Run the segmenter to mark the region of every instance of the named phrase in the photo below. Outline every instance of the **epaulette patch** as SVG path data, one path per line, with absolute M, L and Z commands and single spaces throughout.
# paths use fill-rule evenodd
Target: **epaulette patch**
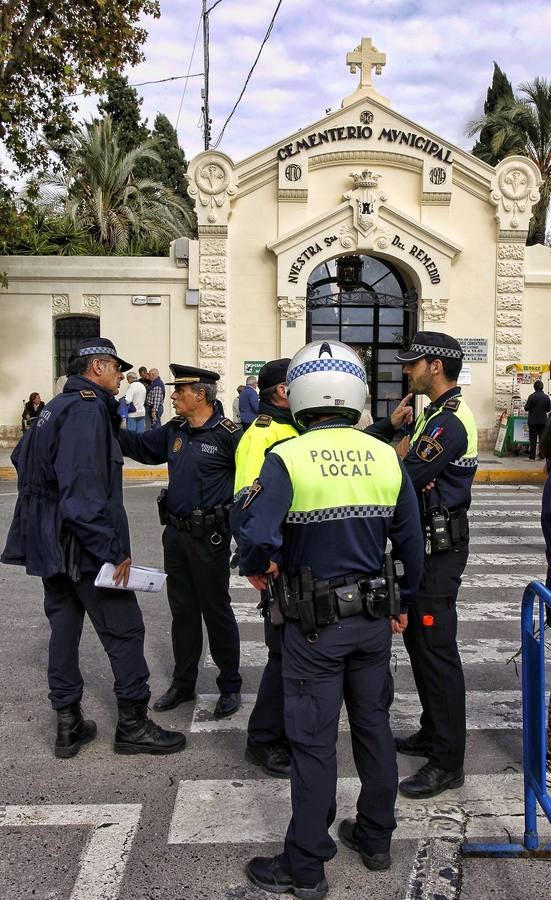
M 460 405 L 461 401 L 461 396 L 456 396 L 451 398 L 450 398 L 443 404 L 442 409 L 448 409 L 452 411 L 456 412 Z
M 267 427 L 271 424 L 272 420 L 272 416 L 265 414 L 261 414 L 256 418 L 255 423 L 255 427 Z
M 233 433 L 238 430 L 239 426 L 230 419 L 226 418 L 222 418 L 218 424 L 225 428 L 228 432 Z
M 92 390 L 81 390 L 80 395 L 83 399 L 88 400 L 93 400 L 97 399 L 97 397 L 96 393 Z
M 259 494 L 263 491 L 263 487 L 257 479 L 256 479 L 248 490 L 246 499 L 243 504 L 243 510 L 248 507 Z

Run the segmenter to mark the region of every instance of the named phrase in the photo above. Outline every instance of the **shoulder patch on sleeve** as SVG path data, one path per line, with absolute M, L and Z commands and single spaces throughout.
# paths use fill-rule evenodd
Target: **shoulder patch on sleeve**
M 262 414 L 257 417 L 255 421 L 255 427 L 268 427 L 272 421 L 272 417 L 266 414 Z
M 238 430 L 239 426 L 230 419 L 226 418 L 222 418 L 218 424 L 225 428 L 228 432 L 233 433 Z
M 450 398 L 443 404 L 442 409 L 447 409 L 456 412 L 460 405 L 461 401 L 461 396 L 455 396 Z
M 96 393 L 92 390 L 81 390 L 80 395 L 83 399 L 88 400 L 93 400 L 97 399 L 97 397 Z
M 422 460 L 426 462 L 431 462 L 444 452 L 444 448 L 440 442 L 429 435 L 426 434 L 421 436 L 416 446 L 415 451 L 416 455 Z
M 243 504 L 243 509 L 247 508 L 259 494 L 263 491 L 263 487 L 257 479 L 256 479 L 248 490 L 246 499 Z

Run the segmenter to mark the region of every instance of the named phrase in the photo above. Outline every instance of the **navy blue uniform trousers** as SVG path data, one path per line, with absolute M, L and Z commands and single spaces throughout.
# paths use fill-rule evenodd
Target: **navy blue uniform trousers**
M 336 816 L 337 759 L 336 752 L 339 720 L 343 698 L 348 712 L 354 760 L 361 783 L 361 789 L 357 802 L 356 840 L 366 853 L 387 852 L 396 823 L 394 811 L 397 789 L 397 769 L 395 748 L 389 722 L 389 709 L 393 696 L 393 683 L 390 671 L 391 631 L 388 619 L 369 620 L 358 614 L 321 629 L 317 643 L 308 643 L 298 623 L 286 622 L 283 636 L 283 673 L 286 733 L 292 748 L 291 784 L 292 814 L 284 845 L 284 867 L 298 880 L 314 884 L 324 876 L 324 863 L 336 854 L 337 848 L 328 831 Z
M 148 682 L 149 672 L 144 655 L 144 622 L 134 591 L 99 589 L 94 586 L 94 575 L 85 576 L 78 582 L 73 582 L 67 575 L 59 574 L 43 580 L 45 592 L 44 606 L 51 628 L 48 669 L 49 697 L 53 708 L 57 710 L 81 698 L 83 690 L 83 681 L 79 666 L 79 645 L 86 612 L 109 658 L 114 677 L 114 690 L 117 700 L 134 700 L 150 698 Z
M 258 691 L 257 699 L 248 723 L 248 740 L 252 745 L 280 744 L 286 741 L 284 721 L 284 703 L 282 673 L 282 626 L 273 627 L 268 615 L 264 620 L 265 643 L 268 648 L 268 660 L 262 676 Z
M 223 534 L 220 544 L 212 544 L 208 531 L 202 538 L 194 538 L 188 531 L 180 531 L 168 524 L 163 533 L 164 562 L 167 575 L 167 593 L 172 616 L 172 640 L 174 659 L 173 684 L 188 693 L 195 688 L 203 643 L 202 616 L 206 626 L 212 658 L 219 670 L 217 684 L 221 693 L 231 693 L 240 691 L 242 680 L 239 674 L 240 648 L 239 632 L 231 604 L 229 585 L 230 533 Z
M 461 579 L 468 557 L 468 544 L 443 553 L 426 555 L 421 583 L 415 603 L 408 611 L 408 626 L 403 634 L 422 708 L 420 727 L 422 737 L 431 747 L 430 760 L 440 768 L 450 771 L 460 768 L 464 761 L 466 737 L 465 684 L 461 660 L 457 645 L 457 619 L 456 602 Z

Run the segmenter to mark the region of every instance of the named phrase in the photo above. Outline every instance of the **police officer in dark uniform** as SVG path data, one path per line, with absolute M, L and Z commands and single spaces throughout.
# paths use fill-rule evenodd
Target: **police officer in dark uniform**
M 68 376 L 63 391 L 46 405 L 32 429 L 24 435 L 11 457 L 18 474 L 18 499 L 1 562 L 25 566 L 28 574 L 42 576 L 45 593 L 44 605 L 51 629 L 48 670 L 49 696 L 59 722 L 54 754 L 61 758 L 72 757 L 97 734 L 95 722 L 83 719 L 80 704 L 84 685 L 79 668 L 79 644 L 86 611 L 111 661 L 119 713 L 114 748 L 117 753 L 173 753 L 185 747 L 185 735 L 161 729 L 147 717 L 149 671 L 143 654 L 144 624 L 134 592 L 95 588 L 94 580 L 103 562 L 113 563 L 115 583 L 126 587 L 131 563 L 129 531 L 122 496 L 122 457 L 116 435 L 120 422 L 115 398 L 125 371 L 132 367 L 117 356 L 113 342 L 100 336 L 79 342 L 69 359 Z
M 292 748 L 291 781 L 292 814 L 282 854 L 271 858 L 256 857 L 245 867 L 249 878 L 262 889 L 276 893 L 291 892 L 302 898 L 322 898 L 328 891 L 323 864 L 335 855 L 337 847 L 327 831 L 336 815 L 336 744 L 343 696 L 347 707 L 354 757 L 362 785 L 357 805 L 357 818 L 340 822 L 339 839 L 348 847 L 358 852 L 367 868 L 376 872 L 389 868 L 397 782 L 395 749 L 389 723 L 389 709 L 392 699 L 390 656 L 392 631 L 402 632 L 407 623 L 407 603 L 415 594 L 422 568 L 423 542 L 414 491 L 394 448 L 352 427 L 366 404 L 366 374 L 357 355 L 343 343 L 316 341 L 297 352 L 288 369 L 288 393 L 291 411 L 307 432 L 273 447 L 247 497 L 240 535 L 241 570 L 256 588 L 266 588 L 271 578 L 273 595 L 285 619 L 282 643 L 285 729 Z M 387 536 L 403 566 L 401 606 L 389 557 L 385 559 Z
M 216 399 L 217 373 L 193 367 L 171 364 L 170 368 L 174 377 L 172 399 L 176 417 L 158 429 L 140 434 L 121 430 L 119 437 L 124 454 L 143 463 L 153 464 L 168 463 L 169 478 L 168 489 L 160 499 L 159 509 L 161 521 L 165 526 L 163 542 L 168 598 L 172 616 L 172 641 L 175 663 L 171 685 L 153 706 L 158 711 L 168 710 L 195 697 L 195 688 L 202 649 L 202 616 L 207 629 L 211 654 L 220 671 L 217 680 L 220 694 L 214 713 L 217 718 L 231 716 L 240 706 L 239 634 L 229 595 L 229 568 L 230 546 L 229 510 L 232 502 L 235 471 L 235 451 L 243 430 L 223 415 Z
M 297 436 L 297 424 L 292 417 L 286 392 L 286 378 L 290 357 L 268 361 L 260 370 L 258 377 L 259 399 L 259 413 L 241 439 L 237 449 L 234 506 L 232 510 L 232 531 L 238 535 L 244 501 L 251 486 L 260 473 L 267 451 L 276 443 Z M 265 642 L 268 648 L 268 660 L 261 679 L 257 699 L 249 720 L 246 759 L 274 777 L 290 777 L 290 754 L 285 732 L 283 709 L 283 685 L 281 673 L 281 629 L 278 622 L 272 623 L 269 610 L 268 591 L 261 593 L 262 612 L 264 619 Z
M 473 415 L 461 394 L 457 381 L 462 365 L 463 352 L 457 340 L 447 334 L 435 332 L 420 332 L 415 335 L 411 348 L 395 357 L 403 364 L 413 393 L 427 395 L 431 401 L 416 421 L 404 463 L 416 491 L 426 540 L 423 576 L 404 637 L 423 711 L 419 731 L 405 739 L 396 738 L 397 751 L 406 755 L 428 757 L 428 761 L 416 774 L 400 782 L 399 791 L 412 799 L 425 799 L 464 783 L 463 767 L 466 737 L 464 676 L 457 644 L 457 623 L 456 602 L 462 574 L 468 559 L 468 533 L 467 511 L 471 502 L 471 490 L 477 466 L 477 431 Z

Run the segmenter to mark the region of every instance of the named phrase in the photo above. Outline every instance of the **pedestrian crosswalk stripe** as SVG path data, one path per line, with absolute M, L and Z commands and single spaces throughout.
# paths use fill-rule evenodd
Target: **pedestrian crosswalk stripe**
M 506 588 L 519 588 L 522 592 L 530 582 L 535 581 L 545 582 L 546 575 L 541 570 L 528 572 L 501 574 L 493 572 L 487 573 L 473 574 L 467 573 L 462 578 L 462 588 L 468 588 L 488 589 L 501 587 Z
M 180 780 L 168 837 L 168 844 L 209 844 L 282 843 L 290 818 L 290 783 L 285 779 L 233 779 L 223 780 Z M 524 828 L 523 777 L 519 774 L 467 776 L 463 787 L 427 801 L 411 800 L 398 795 L 396 812 L 398 826 L 393 836 L 394 840 L 436 837 L 458 838 L 466 827 L 465 838 L 492 837 L 506 842 L 523 835 Z M 357 778 L 339 778 L 337 786 L 338 817 L 331 831 L 335 839 L 337 822 L 343 818 L 356 816 L 356 805 L 360 784 Z M 538 818 L 538 830 L 543 838 L 551 834 L 551 823 L 541 814 Z
M 522 729 L 522 703 L 520 691 L 468 691 L 467 696 L 467 729 L 472 730 L 496 730 L 500 729 L 517 730 Z M 203 733 L 246 732 L 249 718 L 256 699 L 256 694 L 242 694 L 242 704 L 238 712 L 229 718 L 221 719 L 214 719 L 214 708 L 218 698 L 218 694 L 200 694 L 196 699 L 190 731 L 194 733 Z M 391 714 L 392 729 L 398 732 L 416 731 L 419 726 L 419 718 L 421 710 L 417 693 L 395 693 Z M 350 730 L 344 705 L 338 730 L 345 732 Z
M 497 520 L 489 520 L 478 522 L 469 521 L 469 527 L 470 531 L 477 530 L 488 529 L 504 531 L 514 533 L 519 529 L 533 531 L 541 536 L 541 526 L 539 518 L 524 522 L 517 521 L 511 522 L 505 522 L 501 519 Z
M 459 640 L 458 644 L 463 663 L 467 665 L 471 664 L 495 662 L 506 662 L 518 649 L 518 640 L 505 640 L 501 638 L 479 638 L 473 641 Z M 240 641 L 241 667 L 264 667 L 267 660 L 267 648 L 262 641 Z M 392 651 L 396 656 L 398 663 L 406 663 L 409 659 L 401 638 L 395 638 L 392 647 Z M 215 666 L 209 650 L 205 657 L 205 667 L 210 668 Z
M 500 546 L 504 548 L 513 545 L 518 545 L 532 549 L 536 547 L 546 548 L 545 547 L 540 528 L 540 534 L 532 538 L 526 534 L 520 535 L 492 535 L 478 534 L 470 536 L 470 546 L 483 544 Z
M 509 552 L 500 554 L 470 553 L 466 570 L 467 573 L 470 567 L 483 565 L 486 566 L 532 566 L 540 568 L 546 564 L 545 554 L 543 552 L 539 554 L 532 554 L 528 553 L 524 554 L 514 555 Z
M 490 503 L 487 498 L 478 498 L 474 497 L 472 501 L 470 509 L 482 507 L 489 508 L 502 502 L 506 502 L 509 507 L 541 507 L 541 497 L 535 498 L 519 498 L 493 497 Z
M 91 833 L 81 857 L 78 875 L 69 900 L 116 900 L 139 821 L 142 808 L 141 804 L 69 805 L 45 805 L 12 805 L 0 807 L 0 825 L 8 828 L 44 826 L 52 828 L 62 826 L 87 826 L 91 828 Z
M 529 509 L 524 509 L 496 508 L 487 504 L 484 508 L 478 508 L 468 512 L 468 516 L 469 520 L 487 518 L 494 516 L 502 519 L 508 519 L 511 523 L 513 520 L 530 517 L 539 522 L 539 508 Z

